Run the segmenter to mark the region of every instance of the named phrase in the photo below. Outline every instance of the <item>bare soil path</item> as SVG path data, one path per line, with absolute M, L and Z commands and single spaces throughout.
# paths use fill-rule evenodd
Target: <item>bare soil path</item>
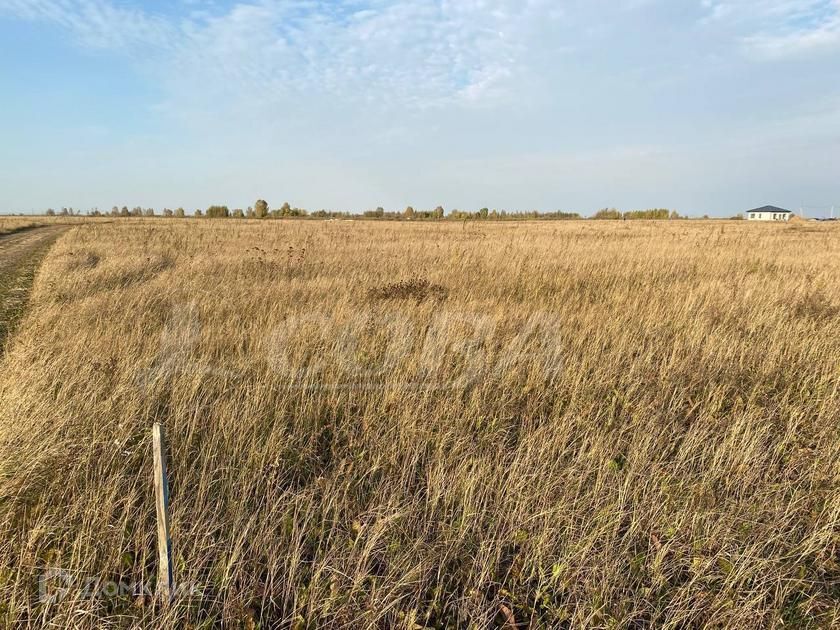
M 0 235 L 0 353 L 1 353 L 7 337 L 23 311 L 38 267 L 51 246 L 67 228 L 66 226 L 47 226 L 27 229 L 6 235 Z

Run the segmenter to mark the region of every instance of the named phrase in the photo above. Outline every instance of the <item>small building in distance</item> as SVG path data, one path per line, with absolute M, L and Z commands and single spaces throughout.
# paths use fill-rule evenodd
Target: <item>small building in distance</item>
M 790 211 L 770 205 L 750 210 L 746 214 L 747 220 L 762 221 L 788 221 L 794 214 Z

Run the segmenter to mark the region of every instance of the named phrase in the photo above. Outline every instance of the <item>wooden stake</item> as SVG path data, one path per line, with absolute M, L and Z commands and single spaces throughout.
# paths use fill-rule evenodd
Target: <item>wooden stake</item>
M 156 498 L 158 550 L 159 556 L 157 594 L 166 604 L 170 603 L 173 597 L 173 575 L 171 551 L 171 543 L 169 531 L 169 490 L 167 474 L 165 445 L 163 429 L 160 423 L 154 423 L 153 428 L 154 482 Z

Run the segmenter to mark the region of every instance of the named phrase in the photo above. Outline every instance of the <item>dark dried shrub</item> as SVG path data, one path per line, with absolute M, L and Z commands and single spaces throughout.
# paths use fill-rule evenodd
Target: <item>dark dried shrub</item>
M 95 268 L 101 260 L 101 256 L 97 253 L 87 250 L 89 251 L 75 252 L 68 252 L 68 258 L 65 262 L 65 269 L 69 271 L 86 270 Z
M 831 319 L 838 315 L 840 308 L 834 305 L 831 299 L 823 293 L 819 292 L 809 293 L 802 296 L 793 303 L 793 312 L 796 317 L 822 321 Z
M 430 282 L 429 280 L 420 278 L 411 279 L 389 284 L 379 287 L 370 289 L 368 293 L 369 298 L 373 300 L 400 300 L 413 299 L 420 303 L 428 298 L 440 300 L 445 299 L 448 293 L 445 287 Z

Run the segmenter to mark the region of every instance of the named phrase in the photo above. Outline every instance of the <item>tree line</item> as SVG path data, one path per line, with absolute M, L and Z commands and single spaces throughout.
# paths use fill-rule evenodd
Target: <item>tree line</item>
M 184 218 L 188 217 L 217 219 L 222 218 L 274 219 L 293 218 L 336 219 L 353 219 L 357 218 L 400 221 L 413 220 L 576 220 L 585 218 L 576 212 L 553 211 L 546 212 L 532 211 L 510 211 L 485 208 L 473 212 L 454 209 L 447 213 L 441 205 L 432 210 L 415 210 L 411 205 L 402 211 L 387 211 L 381 207 L 358 214 L 343 211 L 319 210 L 311 212 L 301 208 L 293 207 L 287 202 L 273 210 L 265 200 L 260 199 L 246 209 L 237 208 L 232 210 L 227 205 L 212 205 L 204 210 L 198 209 L 188 213 L 183 207 L 164 208 L 159 215 L 155 209 L 136 206 L 132 208 L 113 206 L 110 211 L 103 212 L 96 208 L 89 210 L 85 215 L 97 217 L 109 216 L 116 217 L 161 217 Z M 603 220 L 667 220 L 688 218 L 673 210 L 661 209 L 636 210 L 623 212 L 614 208 L 604 208 L 595 213 L 590 219 Z M 80 211 L 64 207 L 58 212 L 51 208 L 46 211 L 47 216 L 82 216 Z
M 682 216 L 675 210 L 659 209 L 637 210 L 622 212 L 614 208 L 605 208 L 595 213 L 592 219 L 603 220 L 665 220 L 687 218 Z

